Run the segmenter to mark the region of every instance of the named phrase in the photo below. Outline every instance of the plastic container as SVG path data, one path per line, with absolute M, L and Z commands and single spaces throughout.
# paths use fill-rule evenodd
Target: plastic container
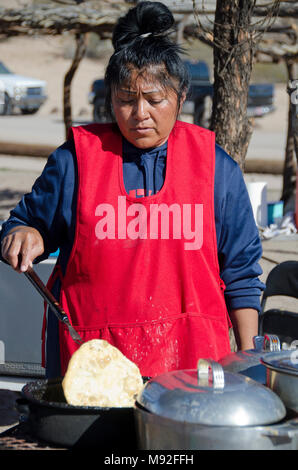
M 282 201 L 277 201 L 275 202 L 268 202 L 267 206 L 268 216 L 268 225 L 272 224 L 276 224 L 280 223 L 283 217 L 284 202 Z

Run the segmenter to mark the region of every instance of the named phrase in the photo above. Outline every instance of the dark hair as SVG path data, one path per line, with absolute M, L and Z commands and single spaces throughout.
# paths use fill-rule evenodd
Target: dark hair
M 109 61 L 105 75 L 106 98 L 105 105 L 107 114 L 112 116 L 111 101 L 112 90 L 117 88 L 120 84 L 129 82 L 132 70 L 137 69 L 141 72 L 149 73 L 166 88 L 170 87 L 176 92 L 179 104 L 183 93 L 187 92 L 190 83 L 189 74 L 179 54 L 184 50 L 170 38 L 175 23 L 173 15 L 165 5 L 159 2 L 144 1 L 128 11 L 125 16 L 119 19 L 114 29 L 112 41 L 115 51 Z

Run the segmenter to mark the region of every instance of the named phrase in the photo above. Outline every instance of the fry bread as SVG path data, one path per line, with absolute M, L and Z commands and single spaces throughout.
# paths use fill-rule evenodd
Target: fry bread
M 115 407 L 133 407 L 137 395 L 143 386 L 143 382 L 141 374 L 137 366 L 127 358 L 115 347 L 111 345 L 105 340 L 95 339 L 82 344 L 78 350 L 71 357 L 62 385 L 66 401 L 71 405 L 80 406 Z

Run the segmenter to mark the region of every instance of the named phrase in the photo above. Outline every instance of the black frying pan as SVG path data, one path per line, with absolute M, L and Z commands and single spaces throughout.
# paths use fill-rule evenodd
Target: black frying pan
M 137 449 L 137 437 L 134 418 L 134 407 L 108 407 L 74 406 L 67 403 L 64 396 L 61 377 L 56 379 L 43 379 L 28 383 L 22 388 L 22 398 L 16 402 L 23 421 L 27 423 L 30 433 L 38 439 L 54 445 L 66 448 L 93 448 L 105 450 L 109 449 L 120 450 Z M 143 378 L 145 383 L 149 378 Z

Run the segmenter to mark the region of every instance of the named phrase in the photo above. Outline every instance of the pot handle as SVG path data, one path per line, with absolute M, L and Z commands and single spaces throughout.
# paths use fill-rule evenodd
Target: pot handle
M 281 349 L 280 341 L 278 336 L 273 334 L 264 334 L 264 336 L 255 336 L 253 337 L 254 349 L 258 351 L 264 351 L 262 350 L 269 351 L 280 351 Z
M 279 351 L 281 350 L 280 343 L 278 336 L 271 334 L 265 334 L 264 337 L 264 349 L 268 349 L 271 351 Z
M 285 438 L 287 438 L 291 440 L 296 436 L 297 436 L 298 428 L 298 418 L 296 418 L 291 420 L 286 424 L 278 429 L 276 428 L 270 428 L 270 426 L 265 430 L 267 431 L 262 432 L 262 435 L 270 438 L 276 441 L 277 444 Z
M 199 359 L 197 365 L 198 385 L 203 386 L 209 386 L 211 381 L 214 389 L 224 389 L 224 371 L 221 365 L 215 361 L 204 359 Z

